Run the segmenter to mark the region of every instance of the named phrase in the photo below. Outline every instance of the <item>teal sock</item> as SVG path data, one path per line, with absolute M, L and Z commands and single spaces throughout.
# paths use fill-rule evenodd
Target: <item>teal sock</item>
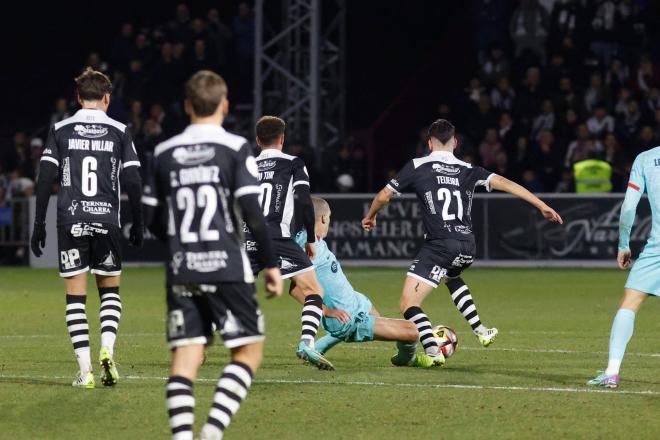
M 398 355 L 402 358 L 412 360 L 415 354 L 417 346 L 417 342 L 411 343 L 397 342 Z
M 315 346 L 316 350 L 322 354 L 324 354 L 332 348 L 343 341 L 342 340 L 334 337 L 329 334 L 326 334 L 315 342 Z
M 618 310 L 613 321 L 610 338 L 609 351 L 609 359 L 607 368 L 605 374 L 610 375 L 615 375 L 619 374 L 620 367 L 624 356 L 627 345 L 631 338 L 634 330 L 635 312 L 629 309 L 622 309 Z

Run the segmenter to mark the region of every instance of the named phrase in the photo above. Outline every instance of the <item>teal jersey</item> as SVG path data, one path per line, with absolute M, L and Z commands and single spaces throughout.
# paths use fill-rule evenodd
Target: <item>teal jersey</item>
M 652 214 L 652 228 L 646 245 L 645 252 L 653 250 L 660 252 L 660 147 L 656 147 L 638 155 L 633 164 L 625 198 L 621 208 L 620 225 L 619 249 L 624 250 L 629 249 L 630 234 L 634 221 L 636 208 L 644 192 L 647 192 Z
M 316 272 L 317 278 L 324 292 L 323 299 L 324 304 L 329 308 L 334 309 L 339 309 L 350 312 L 359 310 L 362 304 L 361 295 L 356 294 L 353 287 L 346 277 L 335 255 L 329 249 L 327 244 L 324 240 L 317 237 L 315 242 L 316 252 L 316 256 L 313 261 Z M 297 234 L 296 239 L 297 244 L 304 248 L 307 238 L 306 231 L 302 231 Z

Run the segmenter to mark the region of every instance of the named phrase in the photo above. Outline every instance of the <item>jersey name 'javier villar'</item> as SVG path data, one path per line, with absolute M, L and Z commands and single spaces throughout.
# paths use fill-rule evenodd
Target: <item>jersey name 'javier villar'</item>
M 309 177 L 304 163 L 300 158 L 285 154 L 276 149 L 264 149 L 256 159 L 258 168 L 258 176 L 261 192 L 261 204 L 268 228 L 272 238 L 284 238 L 291 237 L 291 224 L 294 212 L 294 187 L 301 185 L 309 186 Z
M 422 214 L 427 240 L 443 239 L 468 240 L 474 240 L 472 229 L 471 214 L 472 200 L 476 186 L 483 186 L 490 192 L 490 179 L 494 174 L 480 167 L 459 160 L 452 153 L 436 151 L 425 157 L 413 159 L 405 165 L 395 178 L 389 181 L 387 187 L 394 192 L 399 193 L 410 191 L 415 193 L 423 207 Z
M 81 109 L 72 116 L 57 123 L 51 127 L 41 160 L 51 162 L 58 166 L 60 189 L 58 196 L 57 221 L 59 226 L 82 222 L 93 222 L 120 226 L 120 189 L 119 176 L 122 168 L 141 166 L 134 146 L 125 125 L 110 118 L 102 110 L 88 109 Z
M 242 224 L 236 200 L 245 194 L 259 194 L 257 183 L 257 166 L 249 145 L 244 138 L 229 133 L 219 126 L 203 124 L 192 124 L 182 133 L 157 146 L 154 152 L 153 176 L 149 176 L 144 190 L 143 203 L 153 206 L 166 205 L 168 210 L 168 236 L 169 260 L 167 265 L 168 283 L 176 284 L 191 283 L 244 282 L 249 283 L 255 281 L 240 236 Z

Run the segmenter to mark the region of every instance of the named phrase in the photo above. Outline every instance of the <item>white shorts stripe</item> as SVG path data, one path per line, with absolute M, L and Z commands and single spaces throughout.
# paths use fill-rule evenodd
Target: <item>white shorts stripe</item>
M 41 159 L 41 161 L 47 161 L 53 163 L 59 167 L 59 163 L 58 160 L 52 157 L 48 156 L 42 156 Z
M 262 335 L 257 336 L 250 336 L 232 339 L 226 340 L 224 342 L 225 347 L 229 348 L 229 349 L 238 347 L 255 343 L 263 341 L 266 338 Z
M 407 276 L 418 280 L 419 281 L 424 283 L 434 288 L 438 288 L 438 284 L 437 284 L 418 275 L 410 272 L 407 272 Z
M 144 204 L 149 206 L 156 207 L 160 205 L 161 204 L 157 198 L 149 196 L 143 195 L 141 199 L 142 204 Z
M 104 276 L 118 276 L 121 274 L 121 270 L 115 271 L 106 271 L 99 269 L 92 269 L 91 272 L 92 274 L 96 274 Z
M 89 266 L 86 267 L 75 271 L 67 272 L 61 272 L 59 273 L 60 277 L 66 278 L 70 277 L 89 271 Z
M 140 166 L 140 162 L 138 161 L 129 161 L 124 163 L 123 162 L 122 166 L 124 169 L 128 167 L 135 166 Z
M 182 346 L 195 345 L 205 345 L 207 342 L 207 338 L 203 336 L 198 337 L 181 339 L 177 339 L 172 341 L 168 344 L 169 348 L 174 348 Z

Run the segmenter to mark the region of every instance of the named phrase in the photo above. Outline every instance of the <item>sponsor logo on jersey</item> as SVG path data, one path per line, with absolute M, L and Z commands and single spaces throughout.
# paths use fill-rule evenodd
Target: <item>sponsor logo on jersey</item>
M 175 149 L 172 155 L 173 159 L 180 164 L 188 166 L 201 164 L 215 158 L 215 148 L 207 145 L 192 145 L 194 146 L 179 147 Z
M 398 180 L 394 179 L 391 179 L 390 182 L 392 185 L 398 188 L 399 187 L 399 183 Z
M 112 209 L 112 204 L 108 202 L 98 201 L 81 201 L 82 207 L 83 212 L 95 215 L 102 215 L 109 214 Z
M 63 160 L 62 166 L 62 170 L 61 185 L 67 187 L 71 186 L 70 169 L 70 162 L 69 157 L 65 157 Z
M 112 268 L 116 266 L 116 261 L 114 255 L 110 250 L 106 256 L 105 255 L 100 265 L 105 267 L 108 268 Z
M 253 252 L 258 250 L 257 247 L 257 242 L 255 241 L 250 240 L 246 240 L 245 247 L 247 252 Z
M 474 260 L 474 257 L 470 255 L 459 254 L 452 262 L 452 266 L 457 267 L 462 267 L 466 265 L 472 264 Z
M 170 261 L 170 266 L 174 275 L 178 275 L 181 266 L 183 261 L 184 257 L 182 252 L 177 252 L 172 255 L 171 263 Z
M 293 269 L 294 268 L 298 267 L 298 265 L 294 263 L 283 257 L 280 257 L 280 269 L 285 270 Z
M 331 265 L 331 270 L 333 273 L 337 273 L 338 269 L 338 263 L 335 261 L 333 261 Z
M 82 124 L 77 124 L 74 126 L 74 130 L 79 136 L 87 138 L 99 138 L 105 136 L 108 132 L 108 128 L 101 125 L 91 124 L 92 125 Z
M 455 167 L 449 165 L 438 163 L 433 163 L 432 168 L 435 172 L 447 175 L 453 176 L 458 174 L 461 172 L 461 168 Z
M 258 171 L 262 172 L 265 171 L 270 170 L 276 167 L 277 163 L 276 161 L 272 160 L 262 160 L 257 162 L 258 170 Z
M 47 155 L 52 154 L 52 150 L 48 148 L 44 149 L 42 155 Z
M 114 191 L 116 191 L 117 171 L 117 160 L 114 156 L 110 158 L 111 164 L 111 176 L 110 174 L 112 189 Z
M 463 225 L 456 225 L 455 227 L 454 225 L 454 230 L 459 233 L 464 234 L 471 234 L 472 232 L 471 228 L 467 226 Z
M 72 200 L 71 205 L 67 208 L 70 212 L 72 216 L 74 215 L 79 203 L 75 200 Z
M 87 223 L 76 223 L 72 225 L 70 232 L 73 237 L 77 237 L 99 235 L 105 235 L 108 233 L 108 229 L 103 228 L 101 224 L 99 223 L 85 224 Z
M 427 191 L 425 194 L 425 200 L 430 213 L 430 214 L 435 215 L 436 211 L 433 197 L 433 193 L 431 191 Z
M 433 280 L 433 281 L 440 282 L 447 272 L 447 270 L 436 265 L 432 269 L 429 275 L 429 278 Z
M 60 251 L 60 258 L 61 264 L 64 270 L 69 270 L 78 267 L 81 263 L 79 250 L 75 248 L 64 251 Z
M 186 268 L 191 271 L 201 272 L 202 273 L 213 272 L 227 267 L 227 263 L 228 255 L 226 251 L 209 251 L 205 252 L 185 252 Z

